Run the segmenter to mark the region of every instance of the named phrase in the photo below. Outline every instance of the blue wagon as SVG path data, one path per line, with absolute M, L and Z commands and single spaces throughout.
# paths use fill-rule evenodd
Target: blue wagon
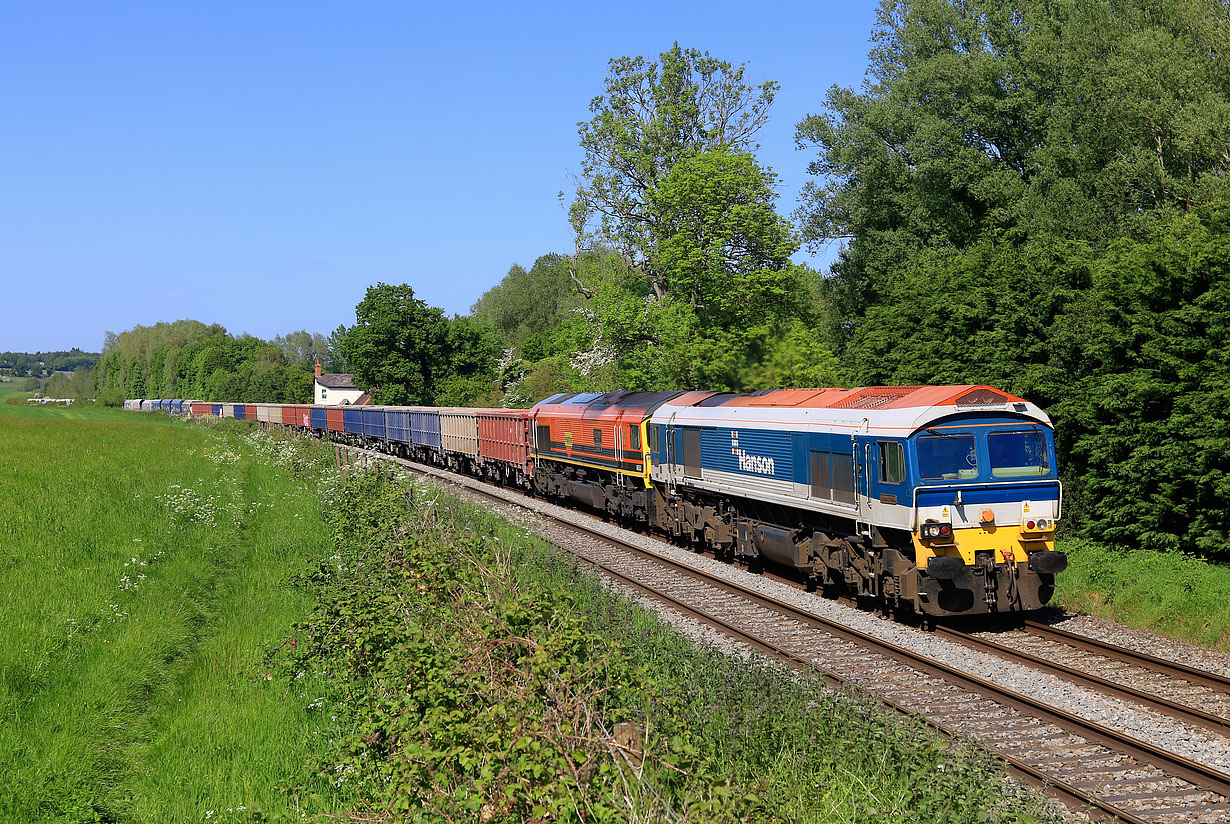
M 381 406 L 366 406 L 361 408 L 362 417 L 363 435 L 368 438 L 386 440 L 385 408 Z
M 347 406 L 343 408 L 343 431 L 348 434 L 363 435 L 363 408 Z
M 327 422 L 326 407 L 318 405 L 314 405 L 310 407 L 310 424 L 311 428 L 316 429 L 323 430 L 327 429 Z
M 411 444 L 411 412 L 404 409 L 386 408 L 385 415 L 385 422 L 387 437 L 390 441 Z
M 437 450 L 441 449 L 440 416 L 438 410 L 432 409 L 419 409 L 411 412 L 411 435 L 412 441 L 415 445 L 429 447 Z

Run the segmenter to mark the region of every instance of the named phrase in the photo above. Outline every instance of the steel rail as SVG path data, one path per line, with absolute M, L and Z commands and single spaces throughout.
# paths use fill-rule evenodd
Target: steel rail
M 1112 655 L 1122 661 L 1195 683 L 1223 693 L 1230 693 L 1230 678 L 1218 674 L 1123 647 L 1034 621 L 1026 620 L 1023 628 L 1031 634 L 1094 652 Z
M 1060 677 L 1119 698 L 1124 698 L 1223 735 L 1230 731 L 1230 719 L 1161 697 L 1148 692 L 1045 659 L 1037 655 L 1012 648 L 987 639 L 970 635 L 965 631 L 941 625 L 935 628 L 936 634 L 974 650 L 983 651 Z M 1111 652 L 1100 653 L 1114 657 Z

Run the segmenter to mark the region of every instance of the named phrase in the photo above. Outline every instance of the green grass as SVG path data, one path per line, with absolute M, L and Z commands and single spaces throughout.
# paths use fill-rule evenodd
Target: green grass
M 26 397 L 30 394 L 17 388 L 21 386 L 24 380 L 10 381 L 0 382 L 0 405 L 10 398 L 22 398 Z
M 1118 550 L 1084 539 L 1069 539 L 1060 542 L 1059 548 L 1068 554 L 1069 568 L 1057 578 L 1058 587 L 1055 606 L 1112 620 L 1197 644 L 1230 651 L 1230 568 L 1177 553 L 1146 550 Z
M 242 806 L 274 815 L 292 814 L 298 800 L 281 792 L 290 783 L 310 788 L 317 808 L 333 810 L 328 787 L 304 772 L 316 739 L 335 735 L 333 722 L 308 708 L 314 679 L 271 680 L 263 665 L 267 653 L 311 606 L 310 597 L 284 583 L 309 556 L 327 554 L 329 541 L 313 486 L 296 480 L 238 436 L 153 415 L 84 407 L 33 408 L 0 404 L 0 713 L 0 821 L 158 821 L 214 819 Z

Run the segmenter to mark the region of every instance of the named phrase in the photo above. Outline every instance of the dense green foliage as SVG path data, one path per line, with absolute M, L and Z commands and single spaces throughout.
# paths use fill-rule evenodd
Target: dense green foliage
M 58 373 L 41 382 L 41 392 L 45 397 L 60 398 L 89 399 L 95 396 L 94 373 L 92 368 L 82 367 L 68 374 Z
M 109 332 L 102 357 L 94 373 L 95 391 L 121 390 L 127 398 L 190 398 L 215 401 L 289 403 L 311 403 L 314 364 L 317 357 L 330 366 L 324 338 L 299 331 L 271 343 L 251 336 L 232 337 L 221 325 L 183 320 L 138 327 L 116 335 Z
M 830 89 L 824 112 L 799 123 L 798 140 L 818 149 L 807 199 L 799 214 L 808 241 L 846 241 L 823 291 L 833 311 L 826 334 L 851 384 L 988 383 L 1019 393 L 1051 410 L 1060 434 L 1069 523 L 1090 535 L 1121 544 L 1192 550 L 1230 559 L 1230 507 L 1224 457 L 1230 442 L 1226 315 L 1230 152 L 1230 73 L 1224 60 L 1230 32 L 1225 5 L 1201 0 L 1144 0 L 1016 6 L 986 2 L 884 1 L 873 38 L 868 82 L 862 90 Z
M 278 653 L 285 673 L 330 673 L 321 712 L 337 713 L 352 733 L 318 752 L 318 773 L 335 781 L 373 816 L 412 821 L 628 821 L 741 822 L 848 820 L 883 822 L 1045 821 L 1036 799 L 1006 790 L 985 757 L 935 737 L 920 725 L 901 721 L 865 700 L 834 693 L 806 674 L 792 676 L 693 645 L 647 611 L 613 594 L 567 556 L 498 517 L 426 484 L 409 485 L 375 470 L 358 473 L 328 496 L 335 551 L 303 580 L 320 606 Z
M 460 405 L 474 402 L 491 393 L 497 346 L 487 327 L 467 317 L 448 319 L 442 310 L 415 297 L 411 286 L 379 284 L 369 288 L 356 309 L 356 323 L 346 331 L 340 343 L 340 351 L 353 370 L 357 385 L 369 387 L 374 402 L 397 405 Z
M 471 309 L 471 315 L 492 328 L 506 345 L 526 349 L 528 361 L 540 360 L 535 355 L 554 354 L 558 351 L 549 341 L 551 332 L 577 314 L 586 301 L 578 292 L 570 274 L 575 264 L 568 256 L 548 253 L 538 258 L 528 271 L 519 265 L 513 265 L 501 281 L 482 295 Z
M 275 441 L 241 425 L 209 429 L 160 416 L 72 405 L 69 409 L 0 404 L 0 608 L 4 623 L 0 636 L 0 822 L 16 824 L 172 821 L 299 821 L 299 812 L 334 814 L 345 808 L 327 780 L 314 778 L 303 769 L 318 741 L 340 735 L 335 722 L 311 704 L 321 693 L 316 673 L 281 680 L 265 667 L 265 655 L 312 606 L 306 594 L 283 584 L 290 573 L 330 550 L 314 484 L 302 479 L 333 468 L 332 456 L 305 440 Z M 298 796 L 282 790 L 287 784 L 302 787 Z

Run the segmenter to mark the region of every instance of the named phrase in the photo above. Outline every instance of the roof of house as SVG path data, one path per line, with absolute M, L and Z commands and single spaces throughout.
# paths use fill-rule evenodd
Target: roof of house
M 315 382 L 326 388 L 343 389 L 358 389 L 353 382 L 353 374 L 323 374 L 315 376 Z

